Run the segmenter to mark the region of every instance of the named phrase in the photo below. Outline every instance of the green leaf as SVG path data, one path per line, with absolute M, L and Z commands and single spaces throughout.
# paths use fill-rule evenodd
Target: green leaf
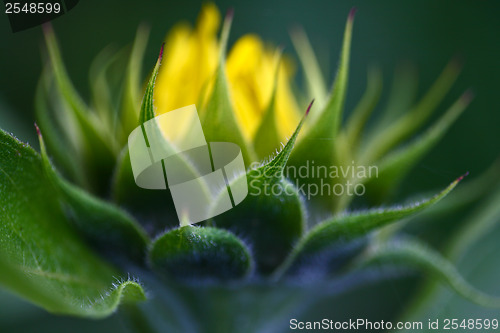
M 153 269 L 166 277 L 173 278 L 188 282 L 243 279 L 251 272 L 253 264 L 251 255 L 245 244 L 233 234 L 227 231 L 210 227 L 201 227 L 185 226 L 164 233 L 154 240 L 148 255 L 150 265 Z
M 277 270 L 276 277 L 279 278 L 284 274 L 295 275 L 303 273 L 313 265 L 318 268 L 323 269 L 317 262 L 319 258 L 323 257 L 331 260 L 328 256 L 324 257 L 326 253 L 330 251 L 333 258 L 343 265 L 345 260 L 352 258 L 354 252 L 359 252 L 361 246 L 354 246 L 350 248 L 352 241 L 359 242 L 352 245 L 363 245 L 362 238 L 371 232 L 376 230 L 391 223 L 396 222 L 415 214 L 436 203 L 448 194 L 458 183 L 464 177 L 460 177 L 441 192 L 437 194 L 433 197 L 413 204 L 393 208 L 381 209 L 374 209 L 362 212 L 340 215 L 325 221 L 317 225 L 308 232 L 299 242 L 282 266 Z
M 115 276 L 119 276 L 116 271 L 102 261 L 86 246 L 68 223 L 60 207 L 55 189 L 45 174 L 40 156 L 30 147 L 0 130 L 0 271 L 0 283 L 24 298 L 46 309 L 50 312 L 96 318 L 101 318 L 109 315 L 115 311 L 121 302 L 133 302 L 145 299 L 144 292 L 139 284 L 133 281 L 122 281 L 110 289 Z
M 327 98 L 327 88 L 321 70 L 314 52 L 311 46 L 308 38 L 304 30 L 299 28 L 292 31 L 291 35 L 291 39 L 300 61 L 303 68 L 307 85 L 309 96 L 315 99 L 320 108 L 323 108 Z M 311 121 L 313 122 L 319 115 L 319 113 L 311 115 Z
M 379 160 L 383 156 L 390 150 L 402 142 L 416 132 L 432 114 L 451 87 L 455 81 L 460 71 L 460 66 L 457 60 L 452 60 L 446 67 L 433 85 L 419 102 L 408 112 L 401 116 L 383 131 L 378 132 L 369 140 L 367 145 L 364 147 L 362 156 L 363 164 L 369 164 Z
M 154 87 L 161 63 L 162 58 L 164 49 L 164 42 L 161 47 L 159 55 L 151 76 L 148 82 L 141 105 L 139 116 L 139 124 L 143 124 L 147 121 L 154 118 L 156 114 L 154 104 Z
M 59 175 L 53 168 L 48 158 L 43 138 L 37 127 L 40 143 L 42 160 L 44 169 L 53 186 L 58 190 L 62 201 L 66 209 L 80 231 L 92 242 L 105 249 L 111 249 L 120 253 L 124 253 L 138 262 L 143 262 L 144 257 L 149 240 L 148 237 L 139 224 L 128 214 L 117 207 L 98 198 L 93 196 L 68 182 Z
M 500 297 L 493 297 L 478 290 L 467 282 L 456 269 L 454 265 L 435 251 L 418 241 L 408 238 L 404 238 L 396 241 L 392 241 L 384 244 L 378 244 L 369 250 L 367 254 L 363 256 L 356 265 L 358 269 L 373 265 L 388 264 L 400 266 L 410 266 L 432 274 L 440 279 L 456 292 L 465 298 L 481 306 L 500 308 Z
M 405 147 L 390 153 L 380 161 L 379 168 L 379 174 L 377 178 L 373 178 L 367 182 L 367 187 L 368 193 L 371 193 L 376 200 L 381 201 L 389 195 L 399 184 L 402 180 L 411 170 L 418 161 L 431 149 L 438 143 L 448 129 L 469 104 L 472 98 L 471 92 L 466 92 L 460 97 L 438 121 L 421 136 Z
M 241 149 L 244 160 L 247 164 L 255 160 L 254 153 L 247 144 L 241 132 L 240 126 L 237 122 L 235 118 L 229 93 L 227 78 L 225 71 L 225 55 L 230 28 L 232 19 L 232 15 L 228 15 L 225 20 L 221 33 L 219 63 L 215 75 L 214 87 L 205 109 L 202 113 L 202 125 L 207 142 L 231 142 L 237 144 Z
M 303 118 L 287 143 L 276 157 L 268 163 L 250 171 L 234 180 L 230 180 L 231 187 L 238 187 L 237 182 L 248 182 L 248 194 L 245 200 L 232 209 L 214 218 L 216 226 L 227 229 L 249 240 L 252 246 L 257 268 L 260 273 L 269 274 L 285 259 L 292 247 L 298 240 L 305 230 L 305 209 L 297 188 L 290 182 L 284 178 L 283 172 L 301 128 L 312 106 L 312 101 Z M 218 206 L 218 200 L 215 200 L 214 208 Z

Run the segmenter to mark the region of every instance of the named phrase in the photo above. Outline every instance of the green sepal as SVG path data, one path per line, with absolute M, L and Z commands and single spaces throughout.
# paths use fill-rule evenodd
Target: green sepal
M 148 261 L 152 269 L 165 277 L 187 282 L 213 282 L 221 280 L 230 281 L 243 279 L 251 273 L 253 266 L 253 262 L 249 249 L 240 239 L 230 232 L 220 229 L 209 227 L 184 226 L 180 228 L 168 231 L 155 238 L 148 253 Z
M 380 203 L 397 188 L 401 181 L 422 158 L 427 153 L 435 146 L 444 135 L 448 129 L 470 103 L 472 96 L 470 92 L 466 92 L 458 99 L 438 121 L 423 134 L 408 145 L 390 153 L 380 161 L 378 169 L 379 169 L 378 177 L 370 179 L 367 183 L 367 194 L 373 198 L 375 203 Z
M 326 84 L 319 65 L 314 51 L 304 30 L 300 28 L 292 30 L 291 38 L 294 48 L 296 51 L 304 71 L 309 97 L 315 99 L 317 105 L 321 108 L 323 108 L 328 96 Z M 313 115 L 311 117 L 312 123 L 319 115 Z
M 112 187 L 111 194 L 114 201 L 130 210 L 138 219 L 145 222 L 143 225 L 150 234 L 155 234 L 166 227 L 172 227 L 176 224 L 177 218 L 173 201 L 169 191 L 162 191 L 148 190 L 141 188 L 135 184 L 134 177 L 131 165 L 129 147 L 125 145 L 118 156 L 112 178 L 111 187 Z M 186 155 L 182 154 L 178 154 L 177 148 L 167 139 L 159 126 L 158 127 L 156 121 L 148 134 L 146 145 L 150 146 L 150 142 L 155 142 L 156 145 L 162 145 L 163 149 L 176 156 L 178 163 L 182 163 L 185 169 L 191 173 L 191 179 L 198 179 L 201 185 L 205 185 L 199 171 Z M 155 111 L 154 98 L 155 81 L 159 71 L 163 54 L 164 44 L 163 44 L 160 51 L 159 56 L 145 90 L 140 110 L 139 121 L 143 131 L 145 130 L 143 123 L 151 120 L 157 115 Z
M 350 150 L 351 152 L 355 152 L 358 150 L 365 126 L 368 120 L 379 100 L 382 92 L 382 75 L 379 68 L 369 68 L 367 75 L 367 84 L 366 91 L 348 119 L 344 129 L 339 139 L 343 141 L 343 142 L 337 145 L 345 144 L 345 148 Z M 349 160 L 349 158 L 344 158 L 344 160 Z M 344 157 L 347 154 L 343 154 Z
M 344 33 L 344 38 L 341 51 L 339 63 L 335 80 L 328 100 L 324 110 L 318 115 L 317 121 L 312 128 L 311 133 L 315 132 L 313 137 L 322 137 L 335 138 L 340 128 L 342 120 L 342 115 L 344 107 L 345 99 L 347 93 L 349 69 L 349 64 L 354 17 L 357 9 L 353 7 L 349 13 Z
M 295 243 L 299 240 L 305 230 L 306 222 L 306 214 L 304 204 L 297 189 L 292 183 L 285 179 L 269 182 L 262 179 L 262 175 L 254 171 L 250 171 L 245 179 L 240 177 L 237 181 L 248 181 L 248 195 L 245 200 L 230 210 L 214 218 L 216 226 L 233 232 L 249 242 L 255 257 L 256 269 L 261 274 L 268 275 L 285 259 Z M 273 191 L 278 195 L 273 195 Z
M 416 132 L 428 119 L 432 114 L 456 80 L 460 72 L 461 66 L 457 60 L 452 60 L 445 68 L 439 77 L 427 92 L 413 108 L 399 117 L 382 131 L 377 132 L 373 137 L 369 139 L 367 144 L 364 148 L 361 157 L 363 164 L 369 164 L 378 161 L 388 152 Z
M 414 65 L 410 63 L 403 63 L 396 67 L 393 78 L 390 91 L 385 105 L 382 110 L 381 114 L 367 136 L 372 138 L 374 134 L 384 130 L 406 111 L 410 109 L 415 102 L 418 90 L 418 78 L 417 71 Z
M 139 120 L 141 102 L 140 97 L 140 93 L 142 88 L 141 79 L 141 69 L 149 33 L 149 31 L 145 26 L 140 26 L 137 31 L 135 39 L 133 43 L 128 63 L 126 68 L 121 106 L 119 115 L 122 132 L 126 135 L 136 128 Z
M 139 124 L 143 124 L 147 121 L 152 119 L 156 116 L 154 102 L 154 89 L 156 80 L 160 67 L 164 49 L 164 44 L 162 44 L 157 61 L 147 85 L 141 105 L 139 116 Z
M 123 68 L 126 63 L 126 49 L 116 50 L 111 46 L 107 46 L 92 61 L 89 72 L 91 108 L 95 111 L 102 126 L 106 130 L 111 132 L 118 146 L 123 137 L 116 126 L 119 105 L 118 101 L 122 90 L 123 72 Z
M 207 142 L 231 142 L 237 144 L 241 149 L 244 161 L 248 164 L 255 160 L 253 152 L 243 137 L 240 126 L 237 122 L 235 117 L 229 92 L 229 88 L 225 71 L 225 55 L 230 28 L 232 20 L 232 16 L 228 15 L 225 20 L 222 29 L 220 41 L 220 46 L 219 63 L 215 73 L 214 84 L 213 90 L 204 109 L 201 113 L 202 117 L 201 122 Z
M 329 167 L 333 165 L 338 165 L 338 161 L 337 140 L 341 123 L 348 81 L 349 64 L 350 50 L 354 17 L 356 10 L 354 7 L 350 12 L 347 21 L 344 33 L 344 37 L 337 74 L 329 97 L 325 107 L 313 116 L 312 122 L 305 133 L 301 137 L 290 159 L 290 164 L 298 168 L 306 163 L 312 163 L 313 160 L 317 166 Z M 321 189 L 320 179 L 312 177 L 306 179 L 302 179 L 295 177 L 296 182 L 308 186 L 313 184 Z M 331 206 L 332 196 L 318 195 L 314 201 L 317 202 L 324 202 L 326 205 Z M 327 181 L 334 182 L 333 178 Z
M 57 166 L 65 176 L 82 187 L 89 188 L 88 180 L 86 180 L 85 171 L 83 167 L 84 163 L 81 154 L 80 140 L 79 131 L 74 129 L 77 125 L 75 120 L 71 113 L 65 112 L 61 105 L 55 105 L 49 102 L 49 96 L 53 96 L 57 94 L 53 86 L 53 75 L 47 65 L 43 70 L 35 92 L 35 113 L 38 125 L 44 130 L 48 150 L 51 152 Z M 72 159 L 67 157 L 72 155 Z
M 89 108 L 83 101 L 72 84 L 64 66 L 54 33 L 50 25 L 44 25 L 44 34 L 51 66 L 59 95 L 60 103 L 64 103 L 66 108 L 66 112 L 70 113 L 76 124 L 75 128 L 65 128 L 68 124 L 61 124 L 68 137 L 75 135 L 79 138 L 78 145 L 78 149 L 83 158 L 82 158 L 85 174 L 89 184 L 89 189 L 96 193 L 103 194 L 107 191 L 108 187 L 106 180 L 109 179 L 114 163 L 114 159 L 119 150 L 119 145 L 113 132 L 106 128 L 104 120 L 100 118 L 100 115 Z M 76 131 L 79 133 L 75 134 L 68 131 Z M 69 156 L 65 158 L 73 158 L 73 156 Z M 47 130 L 45 127 L 41 130 Z
M 459 177 L 441 192 L 431 198 L 405 206 L 382 209 L 373 209 L 363 212 L 340 215 L 316 225 L 301 239 L 290 255 L 274 275 L 278 278 L 284 275 L 295 276 L 302 274 L 316 267 L 324 272 L 324 268 L 318 263 L 319 259 L 326 261 L 337 261 L 345 265 L 345 259 L 351 259 L 355 253 L 360 251 L 360 246 L 351 246 L 351 242 L 357 242 L 377 229 L 411 216 L 438 202 L 454 188 L 463 177 Z M 333 263 L 334 269 L 340 269 L 339 265 Z
M 335 79 L 329 96 L 323 110 L 310 118 L 313 122 L 310 129 L 304 136 L 311 140 L 321 138 L 335 138 L 340 128 L 344 104 L 347 91 L 349 67 L 350 52 L 354 19 L 356 8 L 352 8 L 349 13 L 344 32 L 343 42 L 341 50 L 339 63 Z M 333 143 L 331 147 L 333 148 Z
M 271 161 L 255 169 L 249 170 L 246 175 L 240 176 L 231 182 L 247 181 L 248 187 L 248 194 L 245 200 L 232 209 L 214 218 L 216 226 L 230 230 L 248 240 L 252 245 L 257 271 L 264 274 L 269 274 L 284 260 L 293 246 L 305 231 L 305 208 L 298 189 L 284 177 L 284 169 L 301 128 L 312 105 L 311 103 L 306 113 L 289 140 L 280 153 Z M 218 201 L 213 205 L 217 207 Z
M 275 74 L 272 93 L 270 101 L 264 113 L 264 115 L 256 132 L 253 141 L 253 146 L 258 159 L 263 159 L 271 155 L 276 148 L 276 146 L 281 140 L 279 136 L 276 118 L 276 98 L 280 64 L 281 56 L 281 50 L 279 50 L 275 56 Z
M 347 121 L 347 123 L 343 130 L 339 133 L 336 144 L 336 152 L 340 167 L 347 167 L 358 158 L 360 144 L 363 132 L 366 124 L 380 97 L 382 86 L 382 76 L 380 70 L 371 68 L 368 72 L 367 77 L 367 87 L 365 93 Z M 333 202 L 333 213 L 343 212 L 354 197 L 344 192 L 338 199 Z M 350 175 L 345 176 L 341 175 L 337 181 L 340 184 L 349 182 L 356 185 L 365 181 L 363 179 L 359 179 Z

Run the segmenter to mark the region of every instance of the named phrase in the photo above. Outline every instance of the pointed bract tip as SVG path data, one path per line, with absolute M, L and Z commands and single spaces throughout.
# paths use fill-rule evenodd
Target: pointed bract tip
M 164 49 L 165 43 L 163 42 L 160 49 L 158 60 L 161 61 L 161 60 L 163 56 Z
M 37 124 L 36 121 L 34 124 L 37 134 L 38 137 L 41 137 L 41 133 L 40 129 Z
M 295 38 L 299 38 L 302 40 L 306 39 L 308 38 L 304 28 L 303 26 L 296 24 L 294 24 L 289 27 L 289 35 Z
M 312 106 L 314 102 L 314 98 L 309 105 L 306 111 L 305 115 L 306 117 L 309 113 Z
M 468 170 L 467 172 L 458 178 L 457 181 L 458 182 L 462 181 L 465 177 L 469 175 L 469 174 Z
M 231 7 L 227 10 L 225 18 L 227 20 L 232 20 L 234 16 L 234 9 L 235 8 Z
M 451 60 L 451 65 L 457 69 L 455 70 L 460 70 L 465 62 L 465 57 L 463 53 L 456 53 Z
M 475 95 L 474 91 L 470 88 L 464 92 L 460 98 L 460 99 L 464 104 L 468 104 L 472 101 L 475 96 Z
M 355 15 L 357 11 L 357 7 L 352 7 L 350 11 L 348 16 L 348 20 L 352 21 L 353 20 Z
M 296 24 L 295 24 L 288 26 L 288 31 L 291 36 L 295 36 L 299 34 L 301 29 L 301 27 Z
M 51 24 L 50 21 L 48 22 L 46 22 L 42 24 L 42 29 L 44 33 L 44 34 L 48 34 L 53 32 L 53 29 Z

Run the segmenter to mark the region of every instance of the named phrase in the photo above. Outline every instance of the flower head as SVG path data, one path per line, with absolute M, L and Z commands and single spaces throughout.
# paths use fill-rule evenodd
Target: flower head
M 343 119 L 354 18 L 354 9 L 348 14 L 337 75 L 328 93 L 312 48 L 303 32 L 292 35 L 311 99 L 316 98 L 314 111 L 299 104 L 291 88 L 294 70 L 288 57 L 253 34 L 238 39 L 225 57 L 231 17 L 226 17 L 219 37 L 220 15 L 214 4 L 208 4 L 203 7 L 195 29 L 184 23 L 172 28 L 145 90 L 141 90 L 140 69 L 146 33 L 139 29 L 124 72 L 119 53 L 111 57 L 105 53 L 93 68 L 91 102 L 85 103 L 69 81 L 52 29 L 45 28 L 49 59 L 40 82 L 36 99 L 41 155 L 0 130 L 0 155 L 5 157 L 0 180 L 2 214 L 8 236 L 0 239 L 0 245 L 9 244 L 14 273 L 47 270 L 50 274 L 39 274 L 45 281 L 36 287 L 44 291 L 48 282 L 59 298 L 54 302 L 52 294 L 33 299 L 32 288 L 22 294 L 52 310 L 85 316 L 101 317 L 113 312 L 127 290 L 121 285 L 101 299 L 107 307 L 98 302 L 74 309 L 83 297 L 101 294 L 93 285 L 104 285 L 113 274 L 105 264 L 83 269 L 78 265 L 67 265 L 79 260 L 78 253 L 93 254 L 72 230 L 65 238 L 49 230 L 65 231 L 71 220 L 79 232 L 105 252 L 126 256 L 125 260 L 115 260 L 123 273 L 139 265 L 147 280 L 159 289 L 171 286 L 172 281 L 196 283 L 178 291 L 190 298 L 200 283 L 213 283 L 230 297 L 249 285 L 266 283 L 272 293 L 279 284 L 290 281 L 303 283 L 307 288 L 319 281 L 338 282 L 365 281 L 367 269 L 377 269 L 380 262 L 400 268 L 408 266 L 424 269 L 440 277 L 460 294 L 482 305 L 500 307 L 500 300 L 484 294 L 467 284 L 450 262 L 417 240 L 403 236 L 397 222 L 439 202 L 462 180 L 461 176 L 436 195 L 414 204 L 352 212 L 347 210 L 354 199 L 370 206 L 387 201 L 414 165 L 435 145 L 471 101 L 469 92 L 458 98 L 438 120 L 414 139 L 410 140 L 428 120 L 456 79 L 460 69 L 455 60 L 451 62 L 420 101 L 405 101 L 390 95 L 388 103 L 392 109 L 382 110 L 383 118 L 368 132 L 367 121 L 380 97 L 381 75 L 379 70 L 369 70 L 366 93 L 348 118 Z M 245 172 L 226 179 L 219 192 L 210 191 L 210 209 L 216 211 L 225 203 L 222 193 L 240 182 L 248 183 L 249 195 L 236 207 L 196 226 L 178 226 L 173 200 L 164 192 L 140 189 L 134 182 L 127 142 L 128 133 L 158 115 L 191 104 L 197 104 L 208 142 L 219 140 L 233 142 L 241 146 L 247 164 L 258 160 Z M 180 121 L 172 126 L 179 131 L 188 132 L 190 121 Z M 142 286 L 132 283 L 136 294 L 131 301 L 143 299 Z M 377 168 L 376 174 L 352 171 L 364 166 Z M 55 266 L 36 259 L 46 254 L 60 265 Z M 52 279 L 52 273 L 79 277 L 60 281 Z M 78 246 L 61 247 L 61 240 L 73 239 Z M 24 228 L 22 235 L 34 237 L 28 242 L 19 238 L 18 224 Z M 117 81 L 108 77 L 123 74 L 123 86 L 116 87 Z M 34 262 L 17 254 L 33 252 Z M 51 244 L 43 252 L 32 244 Z M 353 195 L 348 186 L 363 189 Z M 74 249 L 75 257 L 68 257 L 67 248 Z M 228 281 L 240 283 L 226 290 Z M 52 167 L 49 155 L 53 160 L 59 173 Z M 382 228 L 394 223 L 392 230 Z M 27 201 L 32 209 L 24 209 Z

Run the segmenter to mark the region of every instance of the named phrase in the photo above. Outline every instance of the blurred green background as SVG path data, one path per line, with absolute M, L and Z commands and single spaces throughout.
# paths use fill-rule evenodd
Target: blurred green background
M 466 63 L 458 81 L 436 114 L 440 114 L 467 88 L 472 87 L 477 97 L 440 143 L 416 168 L 400 190 L 401 199 L 408 194 L 440 188 L 468 170 L 472 177 L 479 174 L 500 155 L 500 100 L 498 96 L 498 86 L 500 50 L 500 1 L 420 1 L 308 1 L 292 0 L 277 2 L 256 0 L 238 2 L 215 1 L 221 11 L 234 8 L 235 16 L 230 38 L 230 44 L 243 34 L 251 32 L 259 34 L 264 40 L 283 45 L 287 53 L 294 55 L 289 35 L 290 27 L 301 25 L 307 32 L 323 66 L 325 77 L 330 83 L 334 75 L 347 13 L 352 6 L 358 7 L 353 38 L 350 83 L 346 108 L 348 113 L 359 99 L 365 88 L 368 65 L 380 65 L 384 75 L 384 94 L 380 106 L 384 107 L 384 98 L 390 89 L 393 71 L 397 64 L 409 62 L 416 64 L 419 75 L 419 94 L 424 93 L 448 61 L 455 55 L 460 55 Z M 158 50 L 169 28 L 182 19 L 194 23 L 202 2 L 147 0 L 138 1 L 122 0 L 81 0 L 78 6 L 53 22 L 66 65 L 76 87 L 85 97 L 89 95 L 88 78 L 90 64 L 99 51 L 111 44 L 119 48 L 131 43 L 139 23 L 146 23 L 152 28 L 144 64 L 144 76 L 154 64 Z M 7 17 L 3 12 L 0 16 L 1 51 L 0 56 L 0 127 L 35 145 L 33 96 L 41 71 L 42 32 L 40 27 L 12 34 Z M 54 319 L 41 311 L 2 294 L 1 298 L 0 324 L 8 331 L 16 321 L 15 313 L 21 311 L 32 319 L 22 322 L 27 330 L 62 332 L 68 323 L 85 333 L 96 327 L 97 323 L 65 318 Z M 381 313 L 390 314 L 403 304 L 416 282 L 411 279 L 388 284 L 392 294 L 387 295 L 387 307 Z M 453 216 L 433 228 L 420 231 L 420 236 L 439 246 L 441 237 L 453 232 Z M 120 327 L 117 318 L 107 319 L 103 330 Z M 297 75 L 297 85 L 302 86 L 300 69 Z M 367 302 L 360 310 L 368 309 L 373 302 Z M 320 304 L 324 312 L 328 313 L 328 305 Z M 366 290 L 368 296 L 374 290 Z M 371 316 L 378 316 L 372 310 Z

